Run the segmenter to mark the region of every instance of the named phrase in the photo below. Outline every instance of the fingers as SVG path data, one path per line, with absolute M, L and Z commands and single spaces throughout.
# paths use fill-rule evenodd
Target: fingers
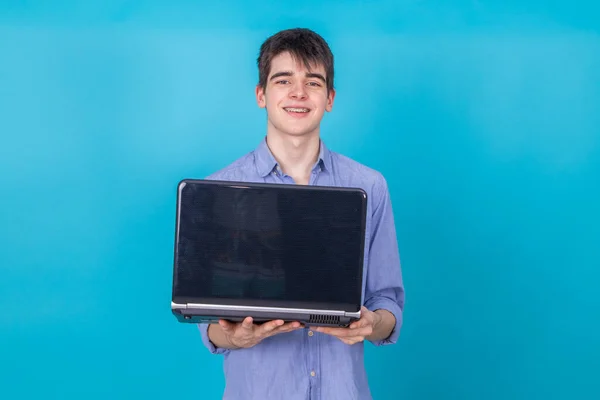
M 360 342 L 364 341 L 364 337 L 356 337 L 354 338 L 340 338 L 340 340 L 344 343 L 349 345 L 353 345 Z
M 240 323 L 236 323 L 221 319 L 218 322 L 222 329 L 224 333 L 228 335 L 232 335 L 236 334 L 237 335 L 241 334 L 246 335 L 251 335 L 253 332 L 254 326 L 252 317 L 247 317 Z
M 263 324 L 259 329 L 260 329 L 260 334 L 264 335 L 268 334 L 272 332 L 284 324 L 284 320 L 274 320 Z
M 230 322 L 226 320 L 219 320 L 219 324 L 222 328 L 223 332 L 228 336 L 235 339 L 236 342 L 248 344 L 249 343 L 254 344 L 267 337 L 281 333 L 290 332 L 303 326 L 298 322 L 292 322 L 286 323 L 282 319 L 269 321 L 259 325 L 255 324 L 252 317 L 246 317 L 245 319 L 237 323 Z
M 283 320 L 277 320 L 269 321 L 259 325 L 255 324 L 252 317 L 246 317 L 240 322 L 231 322 L 221 318 L 218 322 L 228 341 L 233 345 L 239 348 L 249 348 L 259 343 L 266 338 L 277 334 L 292 331 L 303 326 L 298 322 L 291 322 L 286 324 Z
M 294 321 L 289 324 L 291 329 L 293 329 L 302 328 L 303 326 L 300 322 Z
M 314 329 L 315 331 L 330 335 L 338 338 L 345 342 L 351 342 L 355 343 L 358 341 L 362 341 L 366 337 L 372 334 L 372 327 L 367 325 L 367 326 L 355 328 L 336 328 L 318 327 Z M 359 338 L 359 340 L 356 339 Z
M 318 327 L 314 329 L 318 332 L 338 337 L 340 338 L 356 336 L 359 333 L 357 329 L 341 328 L 332 328 L 322 327 Z
M 235 324 L 225 320 L 219 320 L 218 322 L 222 329 L 224 333 L 229 334 L 234 332 L 235 328 Z
M 340 337 L 347 337 L 358 336 L 365 332 L 371 328 L 366 324 L 360 323 L 359 325 L 357 320 L 356 325 L 352 324 L 347 328 L 338 328 L 322 327 L 318 327 L 314 328 L 315 331 L 335 336 Z
M 351 324 L 349 326 L 350 329 L 362 328 L 371 326 L 371 328 L 374 324 L 375 318 L 375 313 L 371 311 L 366 308 L 367 307 L 362 306 L 361 309 L 361 316 L 359 320 L 355 321 Z
M 354 329 L 362 327 L 366 325 L 366 324 L 364 320 L 358 320 L 349 325 L 350 330 L 351 329 Z
M 373 325 L 373 322 L 370 320 L 363 318 L 359 319 L 361 320 L 355 321 L 349 325 L 349 329 L 355 329 L 367 327 Z
M 279 333 L 289 332 L 300 328 L 303 326 L 298 322 L 290 322 L 279 327 L 277 331 Z
M 252 317 L 246 317 L 242 322 L 241 327 L 246 330 L 252 330 L 253 328 L 253 321 Z
M 273 336 L 273 335 L 292 331 L 301 327 L 301 324 L 298 322 L 290 322 L 286 323 L 282 320 L 274 320 L 276 321 L 271 321 L 262 325 L 260 334 L 268 336 Z

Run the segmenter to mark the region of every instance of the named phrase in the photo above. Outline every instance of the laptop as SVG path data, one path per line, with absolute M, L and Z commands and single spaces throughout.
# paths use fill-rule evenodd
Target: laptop
M 307 326 L 346 326 L 360 318 L 362 299 L 363 264 L 367 203 L 367 194 L 362 189 L 333 187 L 188 179 L 179 182 L 177 194 L 174 260 L 171 310 L 180 322 L 199 323 L 214 323 L 221 319 L 238 322 L 249 316 L 258 324 L 272 320 L 297 321 Z

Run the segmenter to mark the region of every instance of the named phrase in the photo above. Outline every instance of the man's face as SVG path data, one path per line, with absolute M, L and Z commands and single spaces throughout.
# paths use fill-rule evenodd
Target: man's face
M 298 136 L 318 134 L 320 123 L 325 111 L 331 111 L 335 94 L 334 90 L 327 92 L 325 71 L 322 66 L 315 66 L 311 71 L 307 70 L 301 61 L 296 62 L 289 53 L 285 52 L 273 58 L 265 90 L 259 86 L 255 89 L 259 107 L 267 109 L 269 129 L 274 129 L 283 134 Z

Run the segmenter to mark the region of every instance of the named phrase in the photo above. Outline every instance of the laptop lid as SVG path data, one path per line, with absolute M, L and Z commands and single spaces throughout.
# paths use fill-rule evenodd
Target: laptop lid
M 178 185 L 175 247 L 172 301 L 178 304 L 194 303 L 201 304 L 335 310 L 359 312 L 361 303 L 367 196 L 363 189 L 330 187 L 185 179 Z

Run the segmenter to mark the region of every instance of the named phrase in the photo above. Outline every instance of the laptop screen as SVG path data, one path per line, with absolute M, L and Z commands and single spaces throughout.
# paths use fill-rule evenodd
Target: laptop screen
M 180 186 L 173 294 L 174 298 L 195 302 L 238 304 L 300 303 L 306 306 L 317 305 L 324 307 L 333 304 L 359 304 L 361 295 L 366 195 L 361 189 L 331 188 L 310 186 L 259 184 L 205 181 L 187 181 Z

